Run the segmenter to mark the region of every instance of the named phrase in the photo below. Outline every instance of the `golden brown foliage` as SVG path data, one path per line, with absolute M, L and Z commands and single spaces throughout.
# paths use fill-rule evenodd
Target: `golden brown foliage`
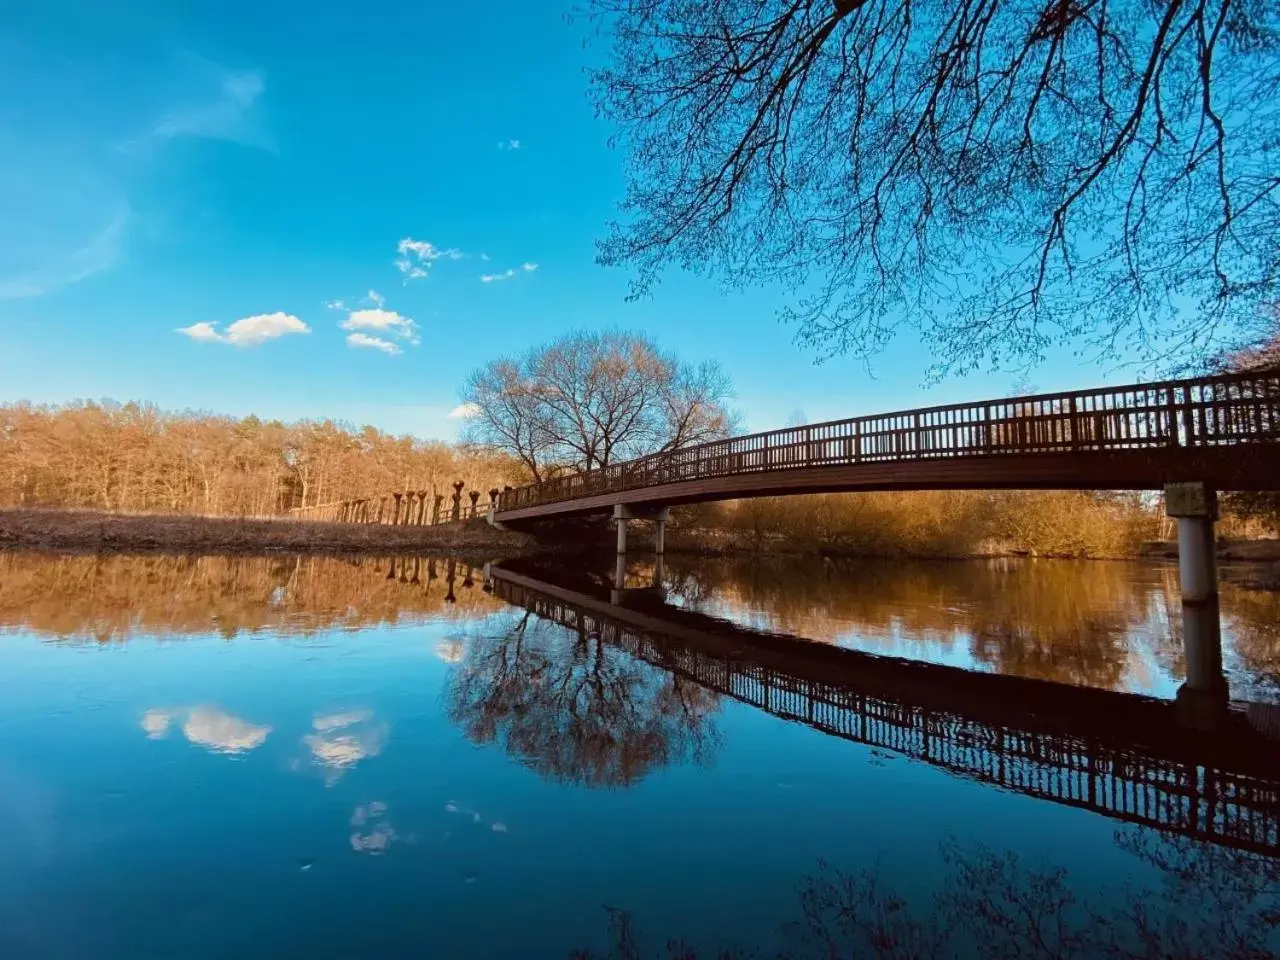
M 1028 553 L 1045 556 L 1080 557 L 1134 556 L 1140 543 L 1158 535 L 1158 517 L 1133 496 L 1070 492 L 1008 492 L 930 491 L 926 492 L 833 494 L 745 500 L 699 508 L 689 519 L 692 527 L 722 532 L 730 545 L 765 550 L 876 556 L 961 557 Z
M 296 507 L 405 489 L 443 491 L 459 478 L 472 488 L 484 490 L 520 479 L 511 462 L 442 443 L 389 435 L 369 426 L 358 428 L 329 420 L 291 423 L 193 413 L 166 413 L 147 406 L 106 402 L 56 406 L 0 405 L 0 506 L 37 506 L 218 515 L 271 515 Z
M 285 634 L 305 634 L 324 629 L 353 629 L 387 623 L 414 622 L 429 618 L 468 619 L 507 607 L 483 591 L 479 570 L 453 561 L 432 558 L 224 557 L 36 555 L 0 552 L 0 628 L 22 628 L 65 639 L 121 642 L 140 633 L 167 636 L 217 632 L 226 637 L 267 630 Z

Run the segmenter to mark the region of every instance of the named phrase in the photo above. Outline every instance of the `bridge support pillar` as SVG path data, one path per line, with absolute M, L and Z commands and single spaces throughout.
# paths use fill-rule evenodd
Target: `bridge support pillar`
M 1204 603 L 1217 596 L 1217 584 L 1214 542 L 1214 523 L 1217 518 L 1217 503 L 1216 492 L 1202 483 L 1167 484 L 1165 491 L 1167 515 L 1177 520 L 1178 528 L 1179 566 L 1180 584 L 1183 603 Z
M 1227 716 L 1228 690 L 1223 668 L 1214 532 L 1217 509 L 1216 491 L 1201 483 L 1168 484 L 1165 489 L 1166 513 L 1178 522 L 1179 576 L 1182 604 L 1182 621 L 1186 679 L 1177 692 L 1178 716 L 1183 725 L 1197 729 L 1216 729 Z
M 665 507 L 648 507 L 619 504 L 614 507 L 613 517 L 617 526 L 617 554 L 625 555 L 627 542 L 626 521 L 633 519 L 649 520 L 655 523 L 654 551 L 661 556 L 665 551 L 665 527 L 669 517 L 669 509 Z

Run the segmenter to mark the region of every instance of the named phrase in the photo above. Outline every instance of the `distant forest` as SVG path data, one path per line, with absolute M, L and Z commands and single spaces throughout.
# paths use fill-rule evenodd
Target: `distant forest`
M 440 442 L 393 436 L 368 426 L 360 428 L 330 420 L 289 423 L 197 413 L 167 413 L 146 405 L 85 402 L 62 406 L 0 405 L 0 506 L 75 508 L 243 516 L 280 514 L 291 508 L 406 489 L 445 491 L 455 479 L 481 491 L 515 481 L 520 474 L 512 461 Z

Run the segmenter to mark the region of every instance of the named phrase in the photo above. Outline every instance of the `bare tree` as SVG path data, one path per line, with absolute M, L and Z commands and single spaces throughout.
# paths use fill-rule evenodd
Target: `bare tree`
M 517 458 L 538 481 L 562 469 L 593 469 L 642 454 L 694 444 L 728 435 L 736 422 L 724 403 L 731 394 L 729 380 L 717 363 L 688 364 L 660 350 L 650 339 L 634 333 L 575 333 L 532 350 L 519 359 L 501 358 L 472 373 L 460 394 L 471 415 L 464 433 L 467 440 L 481 447 Z
M 639 268 L 633 293 L 642 294 L 670 264 L 718 275 L 731 286 L 771 281 L 800 292 L 782 316 L 797 323 L 800 342 L 827 353 L 874 354 L 902 327 L 912 327 L 935 352 L 935 376 L 981 366 L 1026 368 L 1054 343 L 1070 343 L 1104 358 L 1130 353 L 1169 365 L 1210 353 L 1276 294 L 1280 262 L 1280 17 L 1273 0 L 618 0 L 580 0 L 579 12 L 611 46 L 604 65 L 592 74 L 597 111 L 616 123 L 629 160 L 625 217 L 600 244 L 600 261 Z

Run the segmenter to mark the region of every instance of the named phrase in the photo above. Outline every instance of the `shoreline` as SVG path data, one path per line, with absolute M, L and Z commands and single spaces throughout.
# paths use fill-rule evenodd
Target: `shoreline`
M 36 550 L 77 553 L 198 554 L 251 555 L 298 554 L 341 557 L 407 555 L 450 557 L 465 560 L 497 560 L 536 553 L 608 553 L 605 545 L 576 540 L 556 546 L 543 544 L 530 534 L 497 530 L 483 520 L 432 527 L 352 524 L 272 518 L 211 517 L 187 515 L 121 514 L 98 511 L 0 508 L 0 550 Z M 1133 553 L 1104 557 L 1041 554 L 1010 549 L 955 555 L 887 551 L 867 552 L 840 545 L 813 551 L 783 541 L 761 544 L 712 530 L 684 530 L 667 536 L 667 555 L 712 558 L 754 558 L 952 562 L 1000 559 L 1090 560 L 1096 562 L 1177 561 L 1177 543 L 1159 541 L 1144 543 Z M 1258 576 L 1232 577 L 1236 584 L 1263 590 L 1280 590 L 1280 539 L 1263 540 L 1222 540 L 1216 544 L 1219 563 L 1243 565 Z M 635 554 L 647 554 L 647 539 L 638 540 Z
M 249 555 L 300 554 L 354 557 L 409 553 L 458 559 L 508 557 L 538 551 L 537 542 L 525 534 L 496 530 L 483 520 L 457 525 L 421 527 L 298 521 L 289 519 L 109 513 L 98 511 L 81 511 L 0 509 L 0 550 L 44 550 L 62 552 Z

